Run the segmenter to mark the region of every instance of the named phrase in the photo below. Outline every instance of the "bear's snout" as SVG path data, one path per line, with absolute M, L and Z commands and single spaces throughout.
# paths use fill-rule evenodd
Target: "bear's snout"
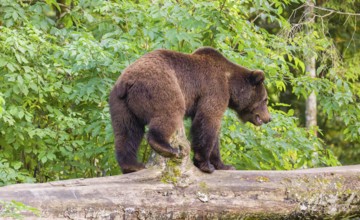
M 265 117 L 265 119 L 263 119 L 263 122 L 266 124 L 270 122 L 271 122 L 272 119 L 271 118 L 270 114 L 267 114 Z
M 266 124 L 270 122 L 271 122 L 272 119 L 271 118 L 270 114 L 256 114 L 255 117 L 255 123 L 252 123 L 258 126 L 263 125 L 261 124 Z
M 266 118 L 268 119 L 263 120 L 263 123 L 267 124 L 267 123 L 271 122 L 272 118 L 271 120 L 271 117 Z

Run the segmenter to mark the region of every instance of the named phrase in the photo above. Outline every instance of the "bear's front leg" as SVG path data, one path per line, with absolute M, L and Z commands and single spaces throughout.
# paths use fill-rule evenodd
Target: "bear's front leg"
M 218 139 L 221 121 L 221 117 L 208 116 L 208 115 L 203 113 L 197 112 L 195 116 L 192 121 L 191 133 L 192 139 L 192 148 L 194 152 L 194 165 L 204 172 L 208 173 L 212 173 L 215 169 L 214 165 L 210 161 L 210 157 L 214 147 Z

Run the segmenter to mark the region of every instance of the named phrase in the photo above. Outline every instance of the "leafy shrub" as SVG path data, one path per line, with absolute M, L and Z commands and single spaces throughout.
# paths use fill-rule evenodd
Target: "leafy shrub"
M 304 129 L 297 126 L 297 120 L 293 115 L 294 111 L 292 109 L 287 113 L 276 110 L 271 111 L 273 121 L 260 127 L 257 127 L 249 123 L 243 124 L 237 119 L 233 112 L 227 112 L 223 121 L 223 127 L 221 139 L 221 144 L 223 147 L 222 153 L 225 160 L 229 163 L 235 165 L 237 169 L 276 169 L 280 170 L 284 169 L 288 170 L 291 169 L 306 168 L 322 166 L 332 166 L 339 165 L 337 160 L 329 149 L 324 149 L 322 141 L 315 136 L 313 132 Z
M 283 9 L 301 1 L 213 1 L 183 0 L 181 5 L 173 1 L 89 1 L 67 1 L 69 11 L 64 11 L 56 1 L 34 2 L 3 0 L 0 4 L 0 177 L 1 184 L 21 182 L 46 181 L 82 177 L 90 177 L 119 174 L 119 170 L 113 154 L 113 138 L 107 101 L 110 89 L 123 69 L 143 54 L 158 48 L 167 48 L 189 53 L 201 46 L 212 46 L 219 49 L 228 58 L 241 65 L 265 70 L 274 120 L 270 124 L 260 127 L 241 123 L 230 110 L 224 117 L 221 140 L 223 159 L 241 169 L 291 169 L 338 164 L 336 159 L 323 141 L 301 126 L 300 107 L 296 105 L 297 97 L 301 100 L 314 89 L 319 98 L 320 116 L 332 118 L 346 126 L 335 133 L 345 136 L 350 141 L 358 141 L 360 132 L 358 120 L 360 115 L 356 96 L 360 95 L 356 81 L 358 77 L 353 64 L 348 67 L 353 70 L 348 72 L 336 65 L 326 66 L 332 51 L 331 42 L 325 35 L 306 36 L 300 32 L 294 34 L 290 31 L 291 25 L 283 16 Z M 306 76 L 303 55 L 309 41 L 314 41 L 317 46 L 313 52 L 324 58 L 318 72 L 326 74 L 314 80 Z M 282 26 L 284 33 L 274 34 L 256 24 L 257 19 Z M 281 100 L 284 93 L 291 94 L 293 99 Z M 322 134 L 327 139 L 332 130 Z M 287 105 L 276 104 L 283 102 Z M 143 150 L 140 154 L 146 155 Z

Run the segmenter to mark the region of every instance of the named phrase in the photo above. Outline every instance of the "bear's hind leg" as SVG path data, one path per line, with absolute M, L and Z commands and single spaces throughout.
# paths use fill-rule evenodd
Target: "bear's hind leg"
M 137 152 L 142 139 L 144 135 L 144 126 L 139 125 L 135 125 L 132 127 L 127 127 L 129 129 L 121 131 L 119 136 L 115 137 L 115 141 L 116 149 L 115 147 L 116 158 L 120 166 L 123 173 L 129 173 L 138 171 L 145 168 L 145 166 L 137 161 Z
M 159 154 L 165 157 L 171 157 L 169 158 L 175 157 L 180 158 L 180 151 L 172 147 L 169 142 L 171 137 L 179 126 L 183 116 L 184 115 L 173 113 L 173 115 L 169 115 L 165 114 L 161 117 L 152 118 L 149 124 L 148 139 L 149 145 Z
M 137 119 L 129 110 L 124 100 L 120 99 L 116 96 L 116 92 L 117 91 L 113 90 L 110 96 L 110 111 L 115 141 L 115 150 L 116 158 L 121 169 L 123 173 L 128 173 L 137 171 L 145 168 L 145 166 L 137 161 L 137 154 L 138 148 L 144 135 L 144 125 L 140 123 Z

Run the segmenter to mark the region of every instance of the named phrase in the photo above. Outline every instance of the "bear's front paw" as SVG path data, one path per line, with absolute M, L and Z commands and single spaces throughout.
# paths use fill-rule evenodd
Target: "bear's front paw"
M 206 173 L 213 173 L 215 171 L 215 167 L 208 161 L 196 161 L 195 159 L 194 164 L 197 167 L 202 171 Z

